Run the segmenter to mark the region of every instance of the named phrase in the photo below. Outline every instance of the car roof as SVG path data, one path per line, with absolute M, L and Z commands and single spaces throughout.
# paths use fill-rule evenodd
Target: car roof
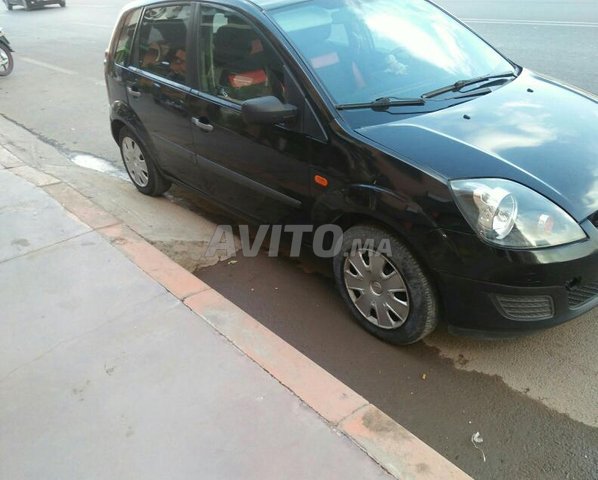
M 233 6 L 245 3 L 254 5 L 263 10 L 270 10 L 276 8 L 294 4 L 303 3 L 308 0 L 215 0 L 219 3 L 223 5 Z M 156 3 L 163 3 L 159 0 L 136 0 L 127 4 L 123 7 L 123 11 L 127 11 L 131 9 L 153 4 Z M 190 0 L 198 2 L 202 0 Z M 166 0 L 165 3 L 169 0 Z

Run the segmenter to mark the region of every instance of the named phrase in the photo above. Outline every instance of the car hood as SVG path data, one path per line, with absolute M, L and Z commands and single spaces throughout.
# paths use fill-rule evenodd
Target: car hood
M 524 69 L 517 79 L 491 93 L 449 108 L 384 124 L 360 128 L 356 131 L 403 159 L 445 180 L 461 178 L 486 177 L 506 178 L 525 184 L 554 201 L 580 222 L 598 210 L 598 104 L 596 97 Z

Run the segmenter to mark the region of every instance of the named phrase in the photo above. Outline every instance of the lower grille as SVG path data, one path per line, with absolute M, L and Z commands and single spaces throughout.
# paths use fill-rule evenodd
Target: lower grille
M 598 295 L 598 281 L 592 282 L 585 285 L 576 287 L 568 292 L 568 304 L 570 308 L 576 308 L 586 303 L 594 298 Z
M 507 318 L 514 320 L 527 321 L 544 320 L 554 317 L 554 306 L 552 298 L 546 295 L 529 296 L 511 295 L 496 295 L 496 299 L 503 315 Z

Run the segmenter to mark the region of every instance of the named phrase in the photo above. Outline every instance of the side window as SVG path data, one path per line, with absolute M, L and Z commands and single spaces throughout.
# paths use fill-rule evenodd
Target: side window
M 137 9 L 127 14 L 122 24 L 120 34 L 114 52 L 114 63 L 121 65 L 125 65 L 129 58 L 132 47 L 135 30 L 135 28 L 139 20 L 141 9 Z
M 187 33 L 191 23 L 191 6 L 187 4 L 163 7 L 146 8 L 139 27 L 138 40 L 138 53 L 136 57 L 136 67 L 182 84 L 187 84 L 186 45 Z
M 200 29 L 200 44 L 198 65 L 200 70 L 201 88 L 207 93 L 239 103 L 250 98 L 274 95 L 284 102 L 286 97 L 284 75 L 282 61 L 262 35 L 247 21 L 237 13 L 219 8 L 202 6 L 202 19 Z

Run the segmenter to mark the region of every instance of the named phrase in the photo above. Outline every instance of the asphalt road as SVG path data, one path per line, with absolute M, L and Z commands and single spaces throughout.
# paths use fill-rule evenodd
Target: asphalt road
M 404 349 L 388 346 L 367 335 L 353 323 L 335 292 L 325 263 L 305 255 L 300 261 L 261 255 L 256 258 L 237 258 L 237 263 L 224 262 L 196 273 L 308 356 L 379 407 L 477 479 L 598 479 L 598 375 L 595 343 L 598 332 L 598 315 L 592 314 L 554 330 L 518 340 L 488 343 L 450 337 L 442 328 L 425 342 Z M 50 142 L 67 155 L 90 154 L 106 161 L 104 168 L 121 168 L 117 149 L 109 134 L 107 101 L 102 76 L 102 56 L 122 0 L 68 0 L 68 7 L 26 12 L 19 9 L 0 13 L 0 21 L 17 51 L 15 73 L 0 80 L 0 113 Z M 576 1 L 445 0 L 439 3 L 466 21 L 485 38 L 518 63 L 598 94 L 598 4 L 596 0 Z M 481 432 L 486 462 L 470 442 L 472 433 Z M 175 190 L 191 208 L 204 210 L 204 204 L 193 196 Z M 221 216 L 211 218 L 223 223 Z

